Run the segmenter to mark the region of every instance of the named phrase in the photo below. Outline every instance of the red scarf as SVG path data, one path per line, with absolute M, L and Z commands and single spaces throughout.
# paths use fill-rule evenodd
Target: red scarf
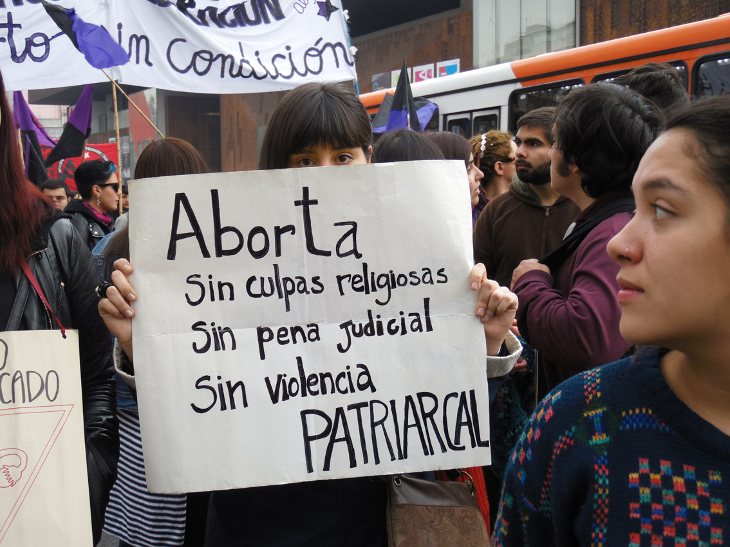
M 94 208 L 85 201 L 82 201 L 82 203 L 90 212 L 96 221 L 103 223 L 107 226 L 110 226 L 113 220 L 110 216 L 100 212 Z

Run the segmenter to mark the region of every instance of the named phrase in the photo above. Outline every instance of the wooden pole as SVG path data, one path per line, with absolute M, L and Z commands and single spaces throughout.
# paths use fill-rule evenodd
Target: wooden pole
M 21 162 L 24 166 L 23 142 L 22 144 L 22 133 L 20 129 L 18 129 L 17 132 L 18 144 Z
M 114 115 L 115 122 L 116 140 L 118 159 L 117 165 L 118 199 L 118 211 L 120 216 L 123 212 L 122 195 L 122 178 L 121 174 L 122 170 L 122 160 L 119 121 L 118 105 L 117 98 L 117 86 L 116 81 L 112 80 Z
M 162 138 L 166 137 L 150 119 L 147 115 L 142 112 L 141 110 L 119 85 L 116 81 L 109 76 L 102 68 L 101 70 L 105 76 L 111 81 L 113 85 L 115 90 L 118 89 L 128 101 L 131 106 L 145 119 L 158 134 Z

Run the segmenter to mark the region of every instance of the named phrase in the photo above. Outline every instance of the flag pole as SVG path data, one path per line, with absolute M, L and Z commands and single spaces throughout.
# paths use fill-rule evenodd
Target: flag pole
M 22 163 L 24 164 L 25 160 L 24 156 L 22 138 L 22 134 L 21 129 L 18 129 L 17 132 L 18 143 L 21 162 Z
M 121 174 L 122 170 L 122 160 L 119 121 L 118 105 L 117 98 L 117 87 L 116 82 L 112 80 L 113 85 L 112 89 L 113 93 L 113 101 L 115 124 L 116 140 L 118 159 L 117 179 L 118 185 L 117 191 L 118 197 L 118 212 L 120 216 L 123 212 L 122 191 L 122 178 Z
M 158 134 L 162 138 L 166 137 L 150 119 L 134 102 L 119 85 L 104 69 L 100 69 L 105 76 L 111 81 L 113 85 L 115 90 L 118 89 L 128 101 L 135 109 L 150 125 Z

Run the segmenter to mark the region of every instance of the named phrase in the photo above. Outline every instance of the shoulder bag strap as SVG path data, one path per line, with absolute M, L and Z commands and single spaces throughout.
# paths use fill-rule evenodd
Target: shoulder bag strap
M 31 270 L 26 260 L 22 259 L 21 266 L 23 272 L 38 295 L 44 306 L 59 328 L 60 328 L 63 338 L 67 338 L 65 333 L 66 329 L 48 302 L 44 293 L 40 285 Z

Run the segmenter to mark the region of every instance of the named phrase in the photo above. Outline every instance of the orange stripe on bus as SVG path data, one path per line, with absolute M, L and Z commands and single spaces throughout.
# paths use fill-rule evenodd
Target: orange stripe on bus
M 579 67 L 653 52 L 690 46 L 694 44 L 727 38 L 730 32 L 730 15 L 683 25 L 680 33 L 674 28 L 663 29 L 564 51 L 547 54 L 512 62 L 512 68 L 517 78 L 529 85 L 534 85 L 556 81 L 556 77 L 532 78 L 536 75 L 569 70 L 574 67 Z M 584 76 L 589 81 L 589 76 L 644 64 L 648 60 L 639 60 L 588 70 L 577 70 L 560 75 L 561 80 Z M 676 60 L 689 55 L 686 52 L 652 57 L 651 61 L 657 62 Z

